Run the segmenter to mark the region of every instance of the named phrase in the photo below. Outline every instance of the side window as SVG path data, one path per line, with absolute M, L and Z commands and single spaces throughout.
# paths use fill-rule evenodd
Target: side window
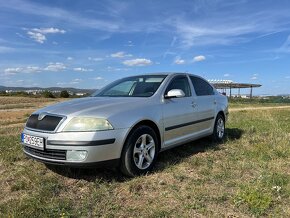
M 214 95 L 214 91 L 212 86 L 209 83 L 202 79 L 197 77 L 191 76 L 190 77 L 190 78 L 194 87 L 197 97 L 198 96 Z
M 185 93 L 185 97 L 187 97 L 191 96 L 191 91 L 189 83 L 187 77 L 183 76 L 178 76 L 174 78 L 173 79 L 170 83 L 166 90 L 166 93 L 171 90 L 174 89 L 180 89 Z

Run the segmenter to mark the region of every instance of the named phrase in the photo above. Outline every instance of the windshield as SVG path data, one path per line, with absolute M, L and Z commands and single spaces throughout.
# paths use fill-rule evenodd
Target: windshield
M 97 97 L 107 96 L 108 97 L 149 97 L 153 95 L 159 87 L 162 82 L 166 76 L 166 75 L 144 75 L 142 76 L 137 76 L 125 78 L 117 81 L 105 87 L 101 90 L 92 95 L 92 96 Z

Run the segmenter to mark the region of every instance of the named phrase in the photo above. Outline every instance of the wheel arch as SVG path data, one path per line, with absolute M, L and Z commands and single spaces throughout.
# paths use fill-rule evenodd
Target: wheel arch
M 218 115 L 221 115 L 223 118 L 225 122 L 225 115 L 224 111 L 220 110 L 217 114 L 216 118 Z
M 143 126 L 147 126 L 153 129 L 156 134 L 158 142 L 158 152 L 160 151 L 161 147 L 161 133 L 156 123 L 151 120 L 147 119 L 146 120 L 142 120 L 137 123 L 131 128 L 126 137 L 124 141 L 123 147 L 122 150 L 123 153 L 124 146 L 126 143 L 129 137 L 134 130 L 135 129 L 140 126 L 145 125 Z
M 224 121 L 226 117 L 224 111 L 220 111 L 216 114 L 219 115 L 220 114 L 224 119 Z

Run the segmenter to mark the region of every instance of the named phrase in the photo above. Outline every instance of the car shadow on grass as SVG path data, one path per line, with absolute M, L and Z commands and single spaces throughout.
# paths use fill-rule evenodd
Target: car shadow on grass
M 193 155 L 211 150 L 219 150 L 223 148 L 217 143 L 212 141 L 211 137 L 206 137 L 174 148 L 160 153 L 156 164 L 153 171 L 157 172 L 165 169 L 173 165 L 179 164 L 187 158 Z M 99 181 L 97 182 L 123 182 L 128 180 L 128 178 L 122 175 L 119 170 L 115 169 L 103 168 L 83 168 L 79 169 L 61 166 L 57 166 L 47 165 L 48 169 L 56 173 L 66 177 L 77 179 L 82 179 L 91 182 Z M 226 128 L 226 135 L 224 141 L 221 143 L 225 143 L 229 141 L 237 140 L 243 135 L 243 130 L 236 128 Z
M 236 128 L 226 128 L 226 132 L 225 139 L 220 143 L 214 142 L 211 137 L 207 137 L 196 140 L 185 144 L 166 151 L 160 153 L 158 159 L 155 169 L 155 171 L 161 171 L 173 165 L 174 165 L 178 164 L 182 162 L 187 158 L 193 155 L 211 150 L 213 150 L 213 151 L 222 149 L 221 145 L 230 141 L 232 141 L 240 139 L 243 133 L 243 130 Z

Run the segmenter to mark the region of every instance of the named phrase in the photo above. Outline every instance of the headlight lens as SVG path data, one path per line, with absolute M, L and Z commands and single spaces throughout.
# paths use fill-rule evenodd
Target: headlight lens
M 73 131 L 71 132 L 78 131 L 94 131 L 111 130 L 113 129 L 112 125 L 105 119 L 101 118 L 83 117 L 76 117 L 72 119 L 71 119 L 68 124 L 64 127 L 63 131 Z

